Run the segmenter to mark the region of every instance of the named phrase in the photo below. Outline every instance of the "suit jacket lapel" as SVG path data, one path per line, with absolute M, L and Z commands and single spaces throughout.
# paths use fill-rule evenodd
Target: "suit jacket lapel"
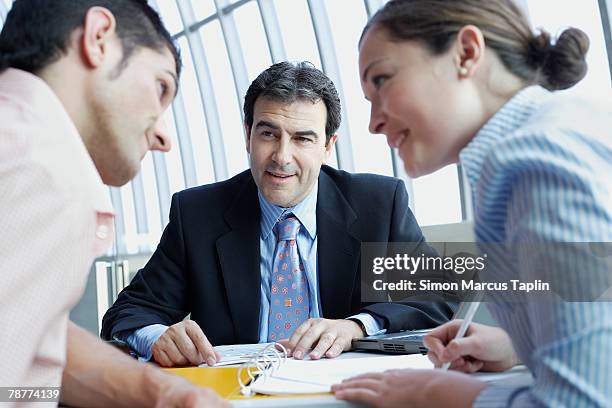
M 216 245 L 219 257 L 229 305 L 235 331 L 235 339 L 237 343 L 257 343 L 259 338 L 260 286 L 261 282 L 260 263 L 260 210 L 257 195 L 257 188 L 252 178 L 249 177 L 233 204 L 225 214 L 225 218 L 231 230 L 217 240 Z
M 333 181 L 325 172 L 321 171 L 319 178 L 319 187 L 317 205 L 317 222 L 319 277 L 319 284 L 322 317 L 329 318 L 346 318 L 351 312 L 351 301 L 359 265 L 360 241 L 350 234 L 350 226 L 355 222 L 357 218 L 355 213 Z

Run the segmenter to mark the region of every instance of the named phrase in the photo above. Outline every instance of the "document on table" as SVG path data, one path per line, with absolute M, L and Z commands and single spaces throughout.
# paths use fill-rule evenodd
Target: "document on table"
M 229 365 L 242 364 L 249 361 L 261 353 L 270 345 L 275 343 L 260 343 L 258 344 L 245 344 L 229 345 L 215 346 L 214 350 L 220 353 L 221 357 L 221 361 L 216 363 L 214 367 L 226 366 Z M 205 362 L 198 367 L 209 367 Z M 268 352 L 269 356 L 274 356 L 274 352 Z
M 434 369 L 433 365 L 427 356 L 419 354 L 403 355 L 382 355 L 370 353 L 354 352 L 347 352 L 334 359 L 307 360 L 296 360 L 290 357 L 283 361 L 277 369 L 259 377 L 250 386 L 251 390 L 256 393 L 272 395 L 299 394 L 313 394 L 330 392 L 331 386 L 348 378 L 367 373 L 376 372 L 381 372 L 391 369 Z M 215 367 L 248 363 L 272 343 L 248 344 L 217 346 L 213 348 L 222 355 L 222 359 Z M 489 382 L 514 377 L 520 373 L 513 369 L 503 373 L 477 373 L 472 375 L 482 381 Z M 206 363 L 199 367 L 209 367 Z M 272 352 L 271 357 L 275 357 Z
M 261 376 L 251 386 L 252 391 L 262 394 L 274 395 L 324 393 L 330 392 L 331 386 L 343 380 L 357 375 L 374 372 L 380 372 L 392 369 L 402 369 L 406 368 L 419 369 L 432 369 L 433 365 L 425 355 L 384 356 L 353 358 L 340 358 L 303 361 L 291 359 L 286 360 L 279 368 L 268 376 Z
M 392 369 L 434 369 L 433 365 L 426 355 L 417 354 L 396 356 L 384 356 L 356 353 L 346 353 L 334 359 L 308 360 L 307 361 L 288 359 L 275 371 L 266 376 L 259 377 L 251 386 L 251 391 L 262 394 L 273 395 L 302 394 L 314 394 L 330 392 L 331 386 L 344 380 L 362 374 L 376 372 L 381 372 Z M 510 370 L 500 373 L 476 373 L 470 375 L 484 382 L 505 381 L 521 376 L 525 376 L 528 372 L 524 366 L 518 366 Z

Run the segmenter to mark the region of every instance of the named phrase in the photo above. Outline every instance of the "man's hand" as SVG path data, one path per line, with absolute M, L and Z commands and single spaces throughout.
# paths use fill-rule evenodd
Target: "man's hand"
M 344 381 L 340 384 L 333 385 L 332 390 L 338 399 L 351 401 L 379 408 L 397 408 L 442 406 L 447 407 L 471 407 L 477 396 L 487 384 L 460 373 L 452 372 L 443 372 L 439 370 L 421 370 L 405 369 L 403 370 L 391 370 L 381 373 L 374 373 L 358 376 Z
M 196 386 L 181 378 L 168 373 L 166 382 L 168 387 L 160 395 L 155 406 L 161 408 L 185 408 L 208 407 L 230 407 L 231 405 L 210 389 Z
M 142 364 L 104 342 L 69 321 L 67 337 L 67 358 L 62 380 L 61 405 L 71 406 L 133 408 L 142 407 L 221 407 L 229 407 L 228 403 L 222 399 L 211 389 L 195 386 L 185 379 L 160 369 L 152 364 Z
M 470 324 L 465 337 L 455 340 L 455 336 L 461 324 L 461 320 L 453 320 L 432 330 L 424 339 L 424 344 L 429 350 L 428 356 L 435 366 L 439 367 L 446 362 L 451 362 L 450 368 L 468 373 L 479 371 L 490 371 L 494 372 L 507 370 L 517 364 L 519 360 L 513 348 L 510 338 L 504 330 L 499 328 L 475 323 Z
M 347 320 L 343 319 L 335 320 L 319 318 L 314 318 L 306 321 L 296 329 L 290 339 L 279 342 L 297 359 L 303 359 L 309 349 L 313 349 L 309 354 L 310 358 L 315 360 L 324 356 L 330 358 L 336 357 L 344 351 L 349 350 L 353 339 L 360 338 L 366 335 L 359 324 L 351 320 Z
M 159 339 L 152 345 L 152 355 L 155 361 L 164 367 L 171 367 L 177 365 L 198 365 L 204 362 L 211 366 L 221 360 L 221 356 L 214 351 L 213 347 L 197 323 L 191 320 L 185 320 L 169 327 Z

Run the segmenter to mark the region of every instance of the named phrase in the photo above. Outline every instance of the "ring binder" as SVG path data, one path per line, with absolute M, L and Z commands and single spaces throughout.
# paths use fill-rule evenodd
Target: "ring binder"
M 418 354 L 395 356 L 361 353 L 351 353 L 332 359 L 311 359 L 299 360 L 288 358 L 286 350 L 279 345 L 267 344 L 265 349 L 250 361 L 240 367 L 237 373 L 240 395 L 250 397 L 256 394 L 273 396 L 278 395 L 329 395 L 332 386 L 352 377 L 370 372 L 383 372 L 390 369 L 433 369 L 433 364 L 427 356 Z
M 287 359 L 288 353 L 285 347 L 279 343 L 274 343 L 269 345 L 255 355 L 248 361 L 241 365 L 237 373 L 237 377 L 241 394 L 245 396 L 252 396 L 253 394 L 251 387 L 255 380 L 262 376 L 266 378 L 272 375 Z M 243 371 L 246 372 L 248 378 L 246 382 L 242 380 L 243 375 Z M 281 349 L 279 351 L 277 347 Z

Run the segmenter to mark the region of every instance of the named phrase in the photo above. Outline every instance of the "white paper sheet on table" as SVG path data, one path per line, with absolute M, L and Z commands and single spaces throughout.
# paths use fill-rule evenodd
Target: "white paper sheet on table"
M 367 373 L 385 371 L 391 369 L 402 369 L 406 368 L 419 369 L 432 369 L 433 365 L 425 355 L 386 356 L 340 359 L 328 359 L 304 361 L 288 359 L 271 376 L 258 378 L 252 385 L 252 391 L 262 394 L 274 395 L 320 393 L 329 392 L 332 385 L 354 376 Z
M 230 365 L 242 364 L 249 361 L 253 358 L 261 353 L 270 345 L 275 343 L 258 343 L 256 344 L 247 344 L 227 345 L 215 346 L 214 349 L 222 356 L 221 361 L 218 362 L 213 366 L 218 367 Z M 199 365 L 199 367 L 210 367 L 205 363 Z M 269 355 L 273 355 L 273 353 L 268 353 Z

